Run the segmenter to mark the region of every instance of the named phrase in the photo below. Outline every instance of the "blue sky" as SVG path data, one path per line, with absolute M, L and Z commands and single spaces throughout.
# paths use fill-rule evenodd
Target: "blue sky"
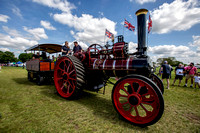
M 176 57 L 176 59 L 187 63 L 191 62 L 200 63 L 200 1 L 196 0 L 137 0 L 0 0 L 0 50 L 14 52 L 17 57 L 22 52 L 27 48 L 39 43 L 51 43 L 62 44 L 66 41 L 69 41 L 72 48 L 72 42 L 76 39 L 85 50 L 91 43 L 98 43 L 104 46 L 104 36 L 106 28 L 116 35 L 120 35 L 124 33 L 125 42 L 129 42 L 129 51 L 131 52 L 135 51 L 137 44 L 137 19 L 135 13 L 139 8 L 145 8 L 149 10 L 147 18 L 150 13 L 153 23 L 152 30 L 148 37 L 148 53 L 155 62 L 157 58 L 166 57 Z M 136 31 L 132 32 L 124 28 L 123 25 L 124 17 L 133 25 L 136 26 Z M 110 40 L 107 37 L 106 40 Z

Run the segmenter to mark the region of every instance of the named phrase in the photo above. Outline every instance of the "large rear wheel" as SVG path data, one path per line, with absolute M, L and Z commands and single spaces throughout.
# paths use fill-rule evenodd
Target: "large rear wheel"
M 79 91 L 85 86 L 85 70 L 82 63 L 76 57 L 72 56 L 62 56 L 57 62 L 54 71 L 54 80 L 55 86 L 57 90 L 57 91 L 62 97 L 67 98 L 73 98 L 77 96 Z
M 135 125 L 140 126 L 146 126 L 151 125 L 157 122 L 161 117 L 163 113 L 164 109 L 164 101 L 161 93 L 158 87 L 152 81 L 147 78 L 143 76 L 135 75 L 126 76 L 126 77 L 119 79 L 115 85 L 114 85 L 112 93 L 112 98 L 113 104 L 117 112 L 124 118 Z

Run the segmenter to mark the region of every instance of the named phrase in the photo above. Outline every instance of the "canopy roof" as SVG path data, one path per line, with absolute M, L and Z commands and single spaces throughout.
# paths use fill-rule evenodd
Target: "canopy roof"
M 34 46 L 33 46 L 25 50 L 25 52 L 30 51 L 43 51 L 47 52 L 51 54 L 54 53 L 61 52 L 61 49 L 62 45 L 56 44 L 39 44 Z

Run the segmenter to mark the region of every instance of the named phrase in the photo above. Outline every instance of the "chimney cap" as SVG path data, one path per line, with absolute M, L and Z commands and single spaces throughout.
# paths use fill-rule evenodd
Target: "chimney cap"
M 138 15 L 143 14 L 147 14 L 148 10 L 146 9 L 140 9 L 135 13 L 138 17 Z

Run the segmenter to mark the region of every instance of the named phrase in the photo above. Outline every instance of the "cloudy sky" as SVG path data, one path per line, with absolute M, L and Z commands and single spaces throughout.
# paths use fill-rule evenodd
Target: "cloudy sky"
M 158 58 L 163 57 L 176 57 L 176 59 L 187 63 L 191 62 L 200 63 L 200 0 L 120 0 L 0 0 L 0 51 L 9 51 L 14 52 L 16 56 L 23 52 L 27 48 L 39 43 L 51 43 L 62 44 L 66 41 L 72 42 L 76 39 L 85 50 L 91 43 L 96 43 L 104 45 L 104 41 L 105 29 L 107 29 L 116 35 L 115 36 L 123 34 L 126 42 L 129 42 L 129 51 L 134 52 L 137 45 L 137 30 L 133 32 L 123 28 L 124 17 L 133 25 L 137 27 L 137 19 L 135 13 L 139 8 L 145 8 L 149 10 L 147 18 L 150 13 L 153 23 L 152 31 L 148 36 L 148 53 L 154 61 Z

